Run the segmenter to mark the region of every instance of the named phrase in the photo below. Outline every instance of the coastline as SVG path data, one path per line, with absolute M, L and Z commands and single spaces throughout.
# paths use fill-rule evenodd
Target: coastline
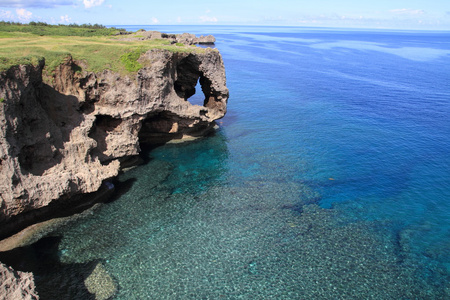
M 0 107 L 4 131 L 2 135 L 4 176 L 0 186 L 4 201 L 0 217 L 2 225 L 1 236 L 5 237 L 15 225 L 7 225 L 9 219 L 17 225 L 20 221 L 19 215 L 28 216 L 25 225 L 31 225 L 29 220 L 39 213 L 42 217 L 50 210 L 63 206 L 65 202 L 76 202 L 82 199 L 79 195 L 93 193 L 129 164 L 130 159 L 138 155 L 142 144 L 158 145 L 168 142 L 188 141 L 205 135 L 214 130 L 215 121 L 225 115 L 228 96 L 223 62 L 219 52 L 210 48 L 190 48 L 183 45 L 182 52 L 156 48 L 146 51 L 134 58 L 139 65 L 139 70 L 124 76 L 106 69 L 98 73 L 86 71 L 85 62 L 80 62 L 69 56 L 56 68 L 50 84 L 43 74 L 45 70 L 45 60 L 39 61 L 37 65 L 14 66 L 1 74 L 2 88 L 0 94 L 5 100 Z M 188 100 L 194 93 L 199 81 L 204 95 L 204 106 L 192 105 Z M 167 39 L 179 38 L 175 44 L 191 45 L 196 38 L 188 33 L 177 36 L 167 35 Z M 125 35 L 127 39 L 157 40 L 162 34 L 158 32 L 140 32 L 149 34 L 142 38 L 133 34 Z M 12 178 L 20 184 L 10 185 L 8 177 Z M 9 119 L 18 116 L 18 122 L 12 124 Z M 215 38 L 207 36 L 206 40 L 209 44 Z M 36 125 L 31 125 L 27 119 L 32 119 Z M 69 200 L 75 196 L 80 199 Z M 15 89 L 18 84 L 21 88 Z
M 59 227 L 66 225 L 71 222 L 79 219 L 91 214 L 95 213 L 95 211 L 101 204 L 97 203 L 81 212 L 65 217 L 52 218 L 48 220 L 30 225 L 19 232 L 13 235 L 0 240 L 0 252 L 4 252 L 13 250 L 17 248 L 31 245 L 55 230 Z
M 49 36 L 34 37 L 23 33 L 17 43 L 42 41 L 49 44 L 56 43 L 62 47 L 74 47 L 72 52 L 56 58 L 50 50 L 38 51 L 30 58 L 23 58 L 20 50 L 10 55 L 10 41 L 15 41 L 14 33 L 8 33 L 0 41 L 0 57 L 7 56 L 1 61 L 0 84 L 0 169 L 2 173 L 0 181 L 0 252 L 6 261 L 14 262 L 15 252 L 33 256 L 37 244 L 46 243 L 47 236 L 56 229 L 93 213 L 104 202 L 114 197 L 114 177 L 142 161 L 137 157 L 144 145 L 153 147 L 169 142 L 181 143 L 195 140 L 215 130 L 215 121 L 225 116 L 228 97 L 224 66 L 220 53 L 216 49 L 195 47 L 195 44 L 212 45 L 216 41 L 213 36 L 198 37 L 187 33 L 179 35 L 142 30 L 136 33 L 121 32 L 115 37 L 52 37 L 53 31 L 63 29 L 68 32 L 82 29 L 69 26 L 45 26 Z M 20 294 L 31 299 L 39 299 L 35 290 L 33 274 L 18 272 L 2 264 L 0 293 L 7 298 Z M 118 287 L 100 262 L 81 271 L 90 273 L 79 293 L 87 292 L 101 299 L 111 298 Z M 188 99 L 194 94 L 197 83 L 201 85 L 204 101 L 204 105 L 192 105 Z M 37 272 L 43 271 L 32 266 L 21 266 Z M 41 26 L 32 24 L 29 29 Z M 18 282 L 13 287 L 10 282 Z
M 287 32 L 278 28 L 261 29 L 257 34 L 249 34 L 248 28 L 218 35 L 218 47 L 224 56 L 229 74 L 229 87 L 236 99 L 216 135 L 182 145 L 169 144 L 152 150 L 142 149 L 144 165 L 124 173 L 117 179 L 130 187 L 114 201 L 101 207 L 95 214 L 64 227 L 28 250 L 38 255 L 43 264 L 37 280 L 46 287 L 60 287 L 47 299 L 74 298 L 72 286 L 91 296 L 84 280 L 92 274 L 114 279 L 117 298 L 175 298 L 181 295 L 188 299 L 209 298 L 280 299 L 307 298 L 448 299 L 450 294 L 448 239 L 449 188 L 446 181 L 449 163 L 449 101 L 447 85 L 449 44 L 444 42 L 446 35 L 424 34 L 367 34 L 363 32 Z M 24 259 L 26 250 L 9 255 Z M 16 270 L 29 271 L 10 263 Z

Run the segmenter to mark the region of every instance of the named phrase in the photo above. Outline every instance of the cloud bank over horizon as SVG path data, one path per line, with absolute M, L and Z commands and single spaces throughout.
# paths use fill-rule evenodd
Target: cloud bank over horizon
M 327 0 L 319 0 L 312 2 L 308 0 L 285 0 L 281 3 L 265 0 L 261 0 L 256 5 L 254 1 L 238 0 L 229 0 L 225 3 L 202 0 L 198 0 L 194 3 L 188 3 L 183 0 L 171 0 L 170 5 L 162 2 L 149 2 L 145 0 L 135 0 L 132 4 L 119 0 L 0 0 L 0 19 L 6 21 L 40 21 L 50 23 L 98 23 L 106 25 L 149 25 L 154 24 L 167 25 L 261 25 L 337 27 L 370 28 L 415 29 L 427 29 L 450 30 L 450 0 L 417 0 L 412 7 L 410 0 L 382 0 L 368 3 L 357 0 L 341 0 L 337 2 L 331 2 Z
M 58 7 L 63 6 L 76 6 L 82 3 L 85 8 L 89 8 L 102 5 L 105 0 L 36 0 L 38 1 L 32 0 L 0 0 L 0 7 L 23 8 L 45 8 L 49 9 Z

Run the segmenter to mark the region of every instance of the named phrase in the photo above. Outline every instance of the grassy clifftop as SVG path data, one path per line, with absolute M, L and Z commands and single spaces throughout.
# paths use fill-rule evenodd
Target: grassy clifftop
M 46 61 L 45 73 L 50 74 L 69 54 L 75 60 L 84 62 L 88 71 L 97 72 L 106 69 L 122 73 L 128 73 L 136 71 L 140 66 L 137 62 L 140 54 L 150 49 L 166 49 L 172 51 L 200 51 L 194 46 L 172 44 L 167 40 L 161 39 L 124 41 L 118 33 L 123 30 L 112 28 L 106 28 L 100 25 L 73 25 L 69 26 L 61 25 L 48 25 L 44 23 L 21 24 L 0 22 L 0 71 L 4 71 L 12 66 L 20 64 L 32 64 L 37 62 L 37 58 L 44 57 Z
M 96 24 L 92 25 L 88 24 L 79 25 L 75 24 L 67 25 L 52 25 L 41 22 L 31 22 L 27 24 L 0 21 L 0 37 L 4 36 L 13 35 L 18 32 L 27 33 L 43 36 L 83 36 L 87 37 L 92 36 L 102 36 L 113 35 L 126 30 L 115 28 L 108 28 L 102 25 Z

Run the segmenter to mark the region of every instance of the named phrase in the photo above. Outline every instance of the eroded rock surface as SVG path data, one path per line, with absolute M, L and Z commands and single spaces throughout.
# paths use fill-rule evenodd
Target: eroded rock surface
M 137 40 L 141 40 L 162 39 L 169 40 L 172 44 L 177 43 L 181 43 L 187 45 L 193 45 L 197 44 L 204 45 L 213 45 L 216 40 L 214 36 L 210 35 L 197 37 L 196 35 L 188 33 L 178 34 L 171 34 L 163 33 L 156 31 L 146 31 L 142 29 L 134 33 L 127 34 L 125 37 L 119 38 L 126 41 Z
M 100 189 L 108 189 L 106 181 L 116 176 L 120 168 L 120 162 L 139 154 L 141 143 L 160 143 L 189 136 L 200 136 L 211 130 L 215 120 L 224 116 L 228 97 L 224 66 L 219 51 L 211 49 L 189 53 L 177 53 L 164 50 L 151 50 L 141 56 L 140 60 L 145 67 L 132 76 L 125 76 L 106 70 L 100 73 L 75 72 L 81 68 L 70 57 L 56 69 L 52 81 L 45 84 L 42 79 L 43 62 L 36 66 L 16 66 L 0 74 L 0 127 L 0 239 L 33 222 L 43 214 L 50 214 L 66 203 L 77 200 L 76 196 L 94 193 Z M 205 99 L 203 106 L 193 105 L 188 100 L 195 92 L 195 86 L 199 80 Z
M 0 298 L 6 300 L 33 300 L 40 299 L 35 290 L 34 275 L 31 273 L 16 271 L 9 267 L 1 263 L 0 264 Z

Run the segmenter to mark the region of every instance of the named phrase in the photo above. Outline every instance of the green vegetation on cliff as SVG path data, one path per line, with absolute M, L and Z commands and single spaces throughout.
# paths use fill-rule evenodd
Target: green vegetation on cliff
M 9 36 L 13 36 L 19 32 L 42 36 L 83 36 L 87 37 L 98 36 L 104 36 L 113 35 L 125 31 L 124 29 L 110 28 L 97 24 L 92 25 L 88 24 L 79 25 L 75 24 L 67 25 L 52 25 L 41 22 L 31 22 L 28 24 L 24 24 L 12 22 L 8 22 L 0 21 L 0 37 Z
M 126 70 L 130 72 L 134 72 L 139 70 L 142 66 L 138 61 L 139 57 L 145 52 L 143 48 L 139 48 L 123 54 L 119 57 Z
M 44 57 L 46 62 L 45 74 L 50 75 L 54 69 L 70 55 L 76 61 L 81 62 L 86 71 L 98 72 L 107 69 L 122 73 L 136 72 L 141 66 L 137 61 L 140 54 L 151 49 L 165 49 L 176 52 L 185 51 L 202 51 L 194 46 L 172 45 L 168 39 L 134 40 L 124 40 L 119 29 L 106 27 L 99 25 L 50 25 L 43 23 L 26 24 L 0 22 L 0 72 L 6 70 L 12 66 L 22 64 L 36 64 L 39 58 Z

